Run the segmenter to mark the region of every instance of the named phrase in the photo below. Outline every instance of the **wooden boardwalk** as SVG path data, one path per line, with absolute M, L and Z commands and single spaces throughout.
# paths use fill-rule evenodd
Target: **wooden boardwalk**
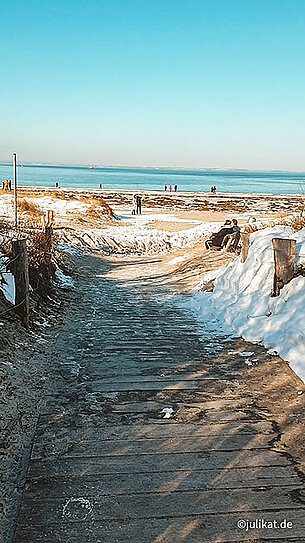
M 239 386 L 248 370 L 241 352 L 250 348 L 240 340 L 233 342 L 214 334 L 201 335 L 194 320 L 176 306 L 163 299 L 162 293 L 146 285 L 112 282 L 99 277 L 108 266 L 99 260 L 88 258 L 68 311 L 67 320 L 50 353 L 49 394 L 39 420 L 13 543 L 207 543 L 256 541 L 305 543 L 305 520 L 304 485 L 289 457 L 275 451 L 274 446 L 278 435 L 270 412 L 264 417 L 256 408 L 256 391 Z M 260 522 L 292 522 L 289 528 L 266 527 Z M 263 348 L 257 347 L 255 356 L 258 365 L 268 357 Z M 256 527 L 248 530 L 242 524 L 256 521 Z M 170 419 L 164 417 L 168 408 L 174 409 Z

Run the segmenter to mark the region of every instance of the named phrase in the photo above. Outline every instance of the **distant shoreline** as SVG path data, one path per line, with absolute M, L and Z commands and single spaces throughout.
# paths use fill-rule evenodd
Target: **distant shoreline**
M 160 166 L 123 166 L 88 164 L 60 164 L 38 163 L 19 162 L 18 167 L 49 168 L 71 169 L 90 170 L 89 166 L 93 166 L 92 171 L 122 171 L 120 170 L 132 171 L 160 173 L 173 172 L 173 173 L 182 172 L 185 174 L 190 173 L 205 173 L 218 174 L 223 173 L 227 174 L 232 173 L 263 174 L 281 174 L 285 175 L 290 174 L 304 176 L 305 178 L 305 171 L 301 170 L 294 170 L 272 169 L 267 170 L 242 168 L 222 168 L 214 167 L 206 168 L 202 167 L 198 168 L 184 167 L 178 167 L 170 166 L 166 167 Z M 12 166 L 11 162 L 0 161 L 0 166 Z

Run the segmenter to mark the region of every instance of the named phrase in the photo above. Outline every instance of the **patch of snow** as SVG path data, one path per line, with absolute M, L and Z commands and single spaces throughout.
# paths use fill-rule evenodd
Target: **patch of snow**
M 56 198 L 53 198 L 49 196 L 45 196 L 41 198 L 27 198 L 27 200 L 31 201 L 37 205 L 41 211 L 51 210 L 55 212 L 56 215 L 62 216 L 68 213 L 78 213 L 85 214 L 90 205 L 85 203 L 81 201 L 69 199 L 68 200 Z
M 147 213 L 139 215 L 132 215 L 132 214 L 119 217 L 121 221 L 128 221 L 128 222 L 132 221 L 137 224 L 142 226 L 156 221 L 161 222 L 175 222 L 195 224 L 199 224 L 202 222 L 201 220 L 187 219 L 180 218 L 173 214 L 163 213 L 158 213 L 150 212 L 152 213 Z
M 62 516 L 70 520 L 86 520 L 90 516 L 91 516 L 93 512 L 93 508 L 91 503 L 89 499 L 82 497 L 71 497 L 64 503 L 62 511 Z
M 86 243 L 94 249 L 98 249 L 115 253 L 132 253 L 151 254 L 157 252 L 165 253 L 173 249 L 179 249 L 192 246 L 201 239 L 211 234 L 218 227 L 217 223 L 203 222 L 196 226 L 189 229 L 171 233 L 149 228 L 144 224 L 137 222 L 133 224 L 124 226 L 109 226 L 105 228 L 86 230 L 86 232 L 78 231 L 75 233 Z M 64 233 L 68 237 L 69 233 Z
M 0 288 L 2 291 L 5 297 L 11 304 L 15 304 L 15 282 L 13 274 L 12 274 L 8 272 L 1 272 L 2 278 L 1 285 L 0 283 Z
M 197 286 L 195 288 L 196 292 L 198 290 L 202 290 L 206 284 L 210 282 L 210 281 L 214 281 L 223 273 L 226 268 L 224 267 L 220 267 L 218 268 L 205 273 L 204 274 L 201 279 Z
M 79 249 L 76 247 L 62 243 L 58 243 L 60 244 L 57 244 L 57 249 L 67 254 L 72 256 L 80 254 L 79 253 Z
M 73 288 L 74 284 L 74 283 L 73 279 L 69 276 L 65 275 L 60 268 L 57 268 L 55 273 L 57 281 L 60 287 L 64 289 L 69 289 Z
M 281 226 L 275 226 L 251 234 L 251 242 L 247 260 L 242 264 L 240 259 L 235 259 L 221 274 L 216 280 L 213 292 L 195 292 L 190 301 L 185 303 L 188 308 L 192 310 L 199 320 L 210 323 L 215 326 L 219 326 L 222 331 L 228 334 L 234 333 L 253 343 L 261 343 L 274 354 L 278 354 L 285 360 L 289 362 L 292 369 L 305 381 L 305 328 L 304 323 L 305 301 L 305 277 L 299 276 L 291 280 L 281 291 L 279 297 L 271 297 L 274 269 L 272 239 L 276 237 L 293 239 L 297 240 L 297 254 L 296 263 L 301 262 L 305 251 L 305 228 L 296 233 L 291 227 Z
M 184 261 L 188 257 L 184 256 L 178 256 L 180 257 L 176 257 L 172 259 L 172 260 L 168 262 L 168 264 L 172 264 L 173 265 Z

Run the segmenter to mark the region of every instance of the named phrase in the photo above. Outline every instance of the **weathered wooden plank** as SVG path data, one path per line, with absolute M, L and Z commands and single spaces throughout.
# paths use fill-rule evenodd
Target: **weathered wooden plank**
M 118 392 L 122 391 L 161 390 L 192 390 L 197 389 L 202 390 L 205 381 L 214 381 L 219 379 L 207 377 L 206 379 L 187 381 L 174 381 L 166 380 L 155 382 L 123 382 L 109 382 L 101 380 L 91 382 L 90 387 L 92 391 L 109 392 L 117 391 Z
M 54 476 L 67 475 L 75 474 L 76 476 L 80 474 L 86 475 L 120 473 L 137 473 L 147 471 L 168 471 L 200 469 L 218 469 L 230 466 L 231 468 L 240 467 L 281 466 L 290 466 L 289 462 L 285 456 L 267 451 L 245 450 L 247 451 L 233 452 L 211 452 L 213 453 L 202 452 L 182 454 L 163 454 L 97 457 L 83 459 L 79 458 L 32 460 L 28 472 L 28 477 L 43 477 L 48 473 Z
M 237 523 L 241 518 L 238 514 L 218 515 L 216 520 L 214 515 L 191 516 L 182 518 L 160 519 L 140 520 L 122 520 L 115 522 L 94 522 L 87 521 L 80 523 L 70 523 L 68 519 L 59 524 L 52 523 L 35 525 L 25 521 L 18 529 L 13 543 L 130 543 L 256 543 L 260 542 L 273 543 L 305 543 L 304 528 L 304 519 L 300 517 L 299 512 L 285 511 L 280 512 L 264 513 L 263 517 L 265 521 L 270 522 L 276 521 L 280 523 L 285 518 L 293 524 L 292 529 L 255 529 L 248 531 L 239 529 Z M 255 521 L 258 516 L 251 513 L 247 515 L 247 519 Z
M 113 379 L 98 379 L 97 381 L 100 383 L 135 383 L 156 383 L 154 382 L 174 383 L 184 381 L 205 381 L 209 380 L 213 381 L 219 379 L 218 375 L 213 376 L 210 371 L 206 370 L 191 372 L 184 372 L 168 375 L 157 375 L 141 374 L 129 376 L 125 374 L 123 375 L 118 375 Z
M 62 522 L 62 519 L 68 518 L 72 522 L 77 522 L 90 518 L 92 522 L 110 520 L 139 519 L 166 518 L 188 515 L 220 514 L 239 512 L 242 519 L 245 513 L 278 510 L 280 503 L 282 509 L 289 509 L 298 510 L 305 521 L 305 504 L 298 502 L 292 498 L 290 489 L 273 488 L 258 492 L 252 489 L 193 491 L 183 491 L 169 493 L 139 494 L 131 494 L 99 497 L 87 495 L 86 498 L 75 496 L 68 498 L 57 498 L 33 501 L 29 503 L 23 502 L 27 512 L 27 520 L 36 524 L 41 523 L 41 519 L 48 518 L 50 522 Z M 86 507 L 83 506 L 85 499 Z
M 273 238 L 272 241 L 274 252 L 274 268 L 273 291 L 273 296 L 278 296 L 282 287 L 286 284 L 293 278 L 294 270 L 294 265 L 296 253 L 296 241 L 291 239 Z
M 108 440 L 119 440 L 169 438 L 178 436 L 182 437 L 219 436 L 241 434 L 253 435 L 264 434 L 274 435 L 274 431 L 271 422 L 265 421 L 230 423 L 208 423 L 204 421 L 200 421 L 196 424 L 192 423 L 168 422 L 163 425 L 164 420 L 153 423 L 135 423 L 131 425 L 122 425 L 106 424 L 98 427 L 87 424 L 80 429 L 69 428 L 66 432 L 66 436 L 75 442 L 85 437 L 88 439 L 94 439 L 100 442 Z M 44 419 L 45 425 L 39 425 L 36 434 L 36 442 L 53 441 L 57 439 L 62 439 L 62 434 L 53 433 L 49 427 L 46 419 Z M 50 416 L 50 423 L 52 419 Z
M 100 442 L 98 440 L 82 438 L 80 436 L 77 440 L 63 439 L 42 444 L 37 442 L 31 457 L 33 459 L 43 458 L 60 455 L 60 458 L 70 457 L 103 456 L 124 456 L 138 454 L 138 455 L 199 452 L 247 450 L 259 449 L 267 449 L 270 444 L 271 438 L 267 435 L 236 434 L 231 436 L 217 436 L 190 438 L 186 437 L 168 438 L 162 438 L 145 440 L 130 439 L 132 440 L 111 440 Z
M 88 495 L 96 496 L 153 492 L 169 492 L 185 490 L 239 489 L 257 488 L 255 489 L 282 487 L 294 488 L 299 484 L 299 480 L 292 466 L 284 466 L 267 467 L 263 466 L 256 468 L 242 468 L 183 471 L 179 472 L 175 471 L 149 473 L 149 472 L 140 473 L 136 476 L 129 473 L 87 476 L 73 474 L 68 477 L 55 477 L 51 475 L 41 479 L 28 479 L 26 486 L 26 496 L 29 503 L 33 500 L 43 500 L 54 497 L 61 497 L 74 495 L 86 497 Z

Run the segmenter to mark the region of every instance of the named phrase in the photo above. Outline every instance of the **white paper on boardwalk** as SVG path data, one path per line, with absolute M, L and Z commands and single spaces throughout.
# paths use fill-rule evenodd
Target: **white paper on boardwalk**
M 221 329 L 228 333 L 234 333 L 249 341 L 256 343 L 262 343 L 269 349 L 278 353 L 284 360 L 288 361 L 295 372 L 305 381 L 305 326 L 304 322 L 305 306 L 305 276 L 296 277 L 282 289 L 278 297 L 271 297 L 274 269 L 272 238 L 276 237 L 296 239 L 297 243 L 297 251 L 296 264 L 305 262 L 305 228 L 297 233 L 288 227 L 278 226 L 273 228 L 267 228 L 251 235 L 251 241 L 248 258 L 245 263 L 241 263 L 240 258 L 233 261 L 221 274 L 215 281 L 215 287 L 213 292 L 196 292 L 187 303 L 201 321 L 218 323 Z

